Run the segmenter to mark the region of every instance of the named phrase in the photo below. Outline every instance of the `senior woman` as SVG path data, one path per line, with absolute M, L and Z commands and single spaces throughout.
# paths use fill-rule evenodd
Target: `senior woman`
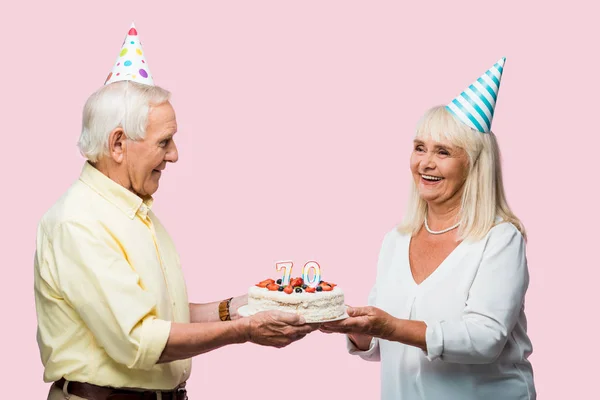
M 386 399 L 536 399 L 532 367 L 527 359 L 533 348 L 527 334 L 523 300 L 529 283 L 525 250 L 525 233 L 521 223 L 508 206 L 504 193 L 497 141 L 489 127 L 504 62 L 503 58 L 479 80 L 448 106 L 431 108 L 419 122 L 410 161 L 413 179 L 407 212 L 401 224 L 385 236 L 379 257 L 375 284 L 370 294 L 367 307 L 348 308 L 349 319 L 322 325 L 321 331 L 347 333 L 349 351 L 368 361 L 381 361 L 381 398 Z M 482 95 L 489 104 L 486 121 L 474 106 L 487 107 L 483 99 L 470 103 L 476 95 Z

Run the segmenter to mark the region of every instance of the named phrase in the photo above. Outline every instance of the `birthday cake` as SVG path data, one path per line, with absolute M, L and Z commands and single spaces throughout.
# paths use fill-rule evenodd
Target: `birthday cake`
M 291 279 L 288 285 L 282 285 L 282 280 L 267 279 L 249 288 L 248 295 L 248 307 L 254 312 L 276 310 L 295 313 L 303 316 L 307 322 L 320 322 L 339 318 L 345 315 L 344 293 L 336 284 L 321 281 L 315 286 L 306 284 L 301 277 Z

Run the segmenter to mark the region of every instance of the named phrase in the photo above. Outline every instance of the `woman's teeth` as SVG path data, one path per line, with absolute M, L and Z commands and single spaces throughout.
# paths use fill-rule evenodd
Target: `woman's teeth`
M 444 178 L 432 176 L 426 175 L 422 175 L 422 178 L 426 180 L 433 181 L 438 181 L 443 179 Z

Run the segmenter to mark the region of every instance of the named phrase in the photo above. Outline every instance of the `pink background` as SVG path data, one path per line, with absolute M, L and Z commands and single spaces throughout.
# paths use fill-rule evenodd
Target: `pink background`
M 0 232 L 3 258 L 2 317 L 2 390 L 27 389 L 22 398 L 45 398 L 47 390 L 37 349 L 32 267 L 36 226 L 40 217 L 78 176 L 83 161 L 76 148 L 83 103 L 104 82 L 132 20 L 136 22 L 156 83 L 171 90 L 178 115 L 180 162 L 166 168 L 154 208 L 178 244 L 192 302 L 211 301 L 242 293 L 252 284 L 273 274 L 275 261 L 294 259 L 299 274 L 302 263 L 314 258 L 322 265 L 325 278 L 340 283 L 350 304 L 364 304 L 373 280 L 381 238 L 401 219 L 409 184 L 408 161 L 415 124 L 427 107 L 448 102 L 503 55 L 507 60 L 493 126 L 503 151 L 506 188 L 511 206 L 528 228 L 531 283 L 526 306 L 534 348 L 532 358 L 538 392 L 543 399 L 588 398 L 597 379 L 598 346 L 594 328 L 598 305 L 597 214 L 598 134 L 598 26 L 595 14 L 584 2 L 570 1 L 557 6 L 547 2 L 444 2 L 341 1 L 306 1 L 148 2 L 13 2 L 3 8 L 0 25 L 3 56 L 1 106 L 3 139 L 1 208 L 4 228 Z M 379 395 L 379 365 L 346 355 L 343 338 L 316 333 L 281 351 L 248 344 L 227 347 L 196 358 L 189 386 L 192 398 L 376 399 Z

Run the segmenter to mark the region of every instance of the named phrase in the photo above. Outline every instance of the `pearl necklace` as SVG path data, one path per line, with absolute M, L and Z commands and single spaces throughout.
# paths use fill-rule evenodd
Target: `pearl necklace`
M 425 228 L 430 234 L 437 235 L 445 233 L 452 230 L 456 228 L 460 225 L 460 222 L 459 222 L 452 226 L 448 228 L 438 231 L 433 231 L 429 228 L 427 220 L 427 214 L 425 215 L 424 224 Z

